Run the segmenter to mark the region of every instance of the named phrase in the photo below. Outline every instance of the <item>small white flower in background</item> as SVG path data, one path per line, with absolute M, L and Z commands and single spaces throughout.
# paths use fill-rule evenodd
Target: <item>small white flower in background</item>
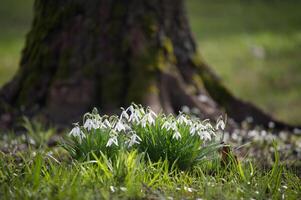
M 216 124 L 216 128 L 215 126 L 216 130 L 224 130 L 225 128 L 225 122 L 220 118 L 219 118 Z
M 112 191 L 114 194 L 115 190 L 115 187 L 114 186 L 110 186 L 111 193 Z
M 180 135 L 179 131 L 175 131 L 175 133 L 174 133 L 172 138 L 177 140 L 181 139 L 181 133 Z
M 89 132 L 93 127 L 93 130 L 96 126 L 93 121 L 93 120 L 89 118 L 85 121 L 84 126 L 84 128 L 88 130 Z
M 120 187 L 120 190 L 124 192 L 128 190 L 127 189 L 126 187 Z
M 69 136 L 72 136 L 77 137 L 81 139 L 85 137 L 84 133 L 83 133 L 78 125 L 77 125 L 70 131 Z
M 268 123 L 268 127 L 271 129 L 275 128 L 275 123 L 271 121 Z
M 108 143 L 107 141 L 106 147 L 110 147 L 112 144 L 116 144 L 114 145 L 118 146 L 118 143 L 117 136 L 112 136 L 114 137 L 109 138 Z
M 136 134 L 133 134 L 130 139 L 129 143 L 129 147 L 133 146 L 135 144 L 140 144 L 140 141 L 142 141 L 140 137 Z
M 183 111 L 181 112 L 188 113 L 189 115 L 190 112 L 190 108 L 189 107 L 185 105 L 186 106 L 182 106 L 181 110 Z
M 192 193 L 193 191 L 193 189 L 189 187 L 184 186 L 184 190 L 189 192 Z

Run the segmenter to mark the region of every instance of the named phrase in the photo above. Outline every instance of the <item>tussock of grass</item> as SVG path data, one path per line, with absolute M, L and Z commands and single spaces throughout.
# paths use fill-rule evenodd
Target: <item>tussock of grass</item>
M 177 129 L 166 131 L 160 129 L 166 120 L 174 123 L 182 121 L 177 117 L 159 115 L 146 123 L 141 122 L 144 116 L 152 112 L 146 109 L 140 118 L 140 122 L 131 123 L 125 131 L 120 129 L 119 133 L 113 132 L 120 117 L 114 117 L 109 120 L 112 128 L 99 128 L 91 123 L 85 123 L 91 119 L 98 118 L 102 123 L 109 116 L 99 116 L 95 111 L 84 116 L 83 126 L 76 124 L 74 128 L 80 128 L 84 135 L 76 135 L 74 131 L 64 139 L 64 149 L 61 145 L 50 147 L 46 145 L 48 139 L 38 136 L 32 137 L 48 130 L 34 121 L 34 125 L 25 119 L 25 126 L 27 130 L 28 136 L 2 135 L 1 146 L 5 146 L 5 152 L 1 147 L 0 156 L 0 193 L 1 199 L 132 199 L 228 199 L 297 199 L 301 194 L 301 181 L 297 174 L 286 167 L 280 159 L 276 143 L 274 142 L 274 162 L 270 168 L 263 168 L 251 161 L 238 159 L 231 151 L 225 156 L 219 147 L 205 150 L 215 154 L 209 154 L 203 149 L 196 154 L 207 154 L 201 162 L 196 162 L 183 170 L 178 161 L 187 162 L 195 158 L 187 153 L 196 148 L 192 147 L 183 148 L 189 143 L 178 144 L 181 140 L 186 141 L 185 134 L 187 134 L 187 142 L 195 142 L 204 148 L 211 145 L 197 137 L 193 138 L 197 141 L 190 141 L 193 137 L 187 124 L 177 124 Z M 129 146 L 131 134 L 136 134 L 141 138 Z M 163 138 L 161 142 L 166 142 L 170 145 L 156 145 L 164 134 L 169 135 L 168 141 Z M 117 136 L 118 145 L 108 142 L 113 136 Z M 174 139 L 175 130 L 179 131 L 182 138 Z M 189 120 L 199 123 L 205 123 L 181 114 Z M 167 150 L 171 150 L 169 154 L 161 153 Z M 136 106 L 141 112 L 142 107 Z M 216 128 L 211 129 L 217 133 Z M 183 158 L 181 152 L 185 152 Z

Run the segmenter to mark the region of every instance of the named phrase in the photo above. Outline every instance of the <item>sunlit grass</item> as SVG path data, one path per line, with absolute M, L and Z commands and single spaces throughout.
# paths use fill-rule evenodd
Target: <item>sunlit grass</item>
M 97 156 L 93 155 L 93 160 L 82 162 L 69 159 L 64 151 L 58 147 L 48 148 L 44 145 L 41 149 L 30 146 L 25 150 L 11 154 L 0 153 L 0 191 L 1 199 L 113 199 L 138 199 L 142 198 L 161 199 L 182 199 L 241 199 L 270 199 L 297 199 L 301 194 L 300 178 L 282 164 L 276 152 L 273 165 L 270 169 L 258 168 L 254 163 L 242 161 L 237 165 L 236 161 L 228 163 L 225 167 L 219 160 L 208 160 L 187 171 L 182 171 L 172 167 L 170 163 L 166 160 L 155 162 L 145 159 L 145 154 L 140 154 L 135 151 L 126 152 L 121 150 L 111 159 L 104 154 Z M 14 142 L 18 141 L 15 137 Z
M 298 22 L 300 18 L 300 11 L 301 3 L 294 1 L 275 1 L 271 2 L 263 1 L 227 1 L 227 3 L 206 0 L 194 1 L 187 1 L 188 11 L 193 31 L 198 41 L 201 53 L 203 57 L 215 70 L 222 78 L 224 83 L 238 96 L 244 99 L 255 103 L 265 110 L 282 120 L 297 124 L 301 123 L 300 118 L 301 108 L 300 104 L 301 94 L 301 76 L 298 75 L 301 73 L 301 57 L 299 56 L 301 52 L 301 26 Z
M 297 199 L 301 194 L 301 181 L 297 174 L 299 172 L 291 169 L 280 159 L 280 155 L 277 150 L 278 148 L 275 142 L 270 145 L 266 143 L 263 148 L 273 149 L 274 153 L 271 158 L 273 163 L 270 167 L 262 167 L 256 164 L 256 160 L 241 158 L 236 159 L 232 152 L 226 155 L 226 159 L 220 154 L 216 157 L 208 158 L 188 169 L 182 170 L 169 160 L 168 156 L 164 159 L 153 161 L 148 154 L 146 149 L 142 152 L 135 148 L 118 148 L 114 154 L 109 154 L 105 151 L 99 153 L 95 150 L 90 152 L 90 158 L 84 160 L 74 157 L 59 144 L 49 147 L 48 141 L 55 131 L 54 129 L 47 129 L 37 122 L 32 123 L 26 119 L 24 125 L 27 130 L 17 137 L 15 133 L 7 134 L 1 134 L 0 165 L 0 193 L 1 199 L 120 199 L 238 199 Z M 109 139 L 99 131 L 97 134 L 107 140 Z M 38 135 L 43 135 L 49 135 L 42 138 Z M 261 151 L 259 145 L 256 150 Z M 119 140 L 120 147 L 123 141 Z

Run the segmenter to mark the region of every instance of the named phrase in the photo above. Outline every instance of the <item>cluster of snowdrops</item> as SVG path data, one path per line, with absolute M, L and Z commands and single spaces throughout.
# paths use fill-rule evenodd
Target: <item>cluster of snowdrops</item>
M 122 114 L 109 116 L 105 115 L 101 116 L 95 108 L 91 113 L 86 113 L 83 118 L 83 126 L 76 122 L 69 134 L 69 140 L 64 147 L 71 153 L 74 158 L 81 160 L 89 160 L 94 158 L 92 156 L 104 154 L 110 158 L 114 157 L 118 151 L 130 151 L 134 150 L 145 154 L 149 160 L 154 162 L 167 159 L 171 164 L 175 164 L 181 168 L 188 168 L 205 159 L 209 156 L 217 152 L 221 145 L 218 139 L 217 134 L 224 130 L 225 126 L 224 121 L 220 118 L 214 126 L 207 120 L 201 121 L 200 119 L 181 113 L 177 116 L 160 113 L 158 115 L 149 108 L 145 108 L 141 105 L 131 104 L 127 109 L 122 108 Z

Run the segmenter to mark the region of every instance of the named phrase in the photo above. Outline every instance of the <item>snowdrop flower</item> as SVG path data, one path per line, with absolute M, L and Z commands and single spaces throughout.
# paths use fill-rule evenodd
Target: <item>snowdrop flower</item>
M 126 110 L 123 110 L 123 111 L 120 116 L 120 119 L 124 118 L 124 119 L 128 120 L 129 118 L 129 116 Z
M 187 117 L 182 114 L 180 114 L 177 119 L 177 121 L 179 124 L 183 124 L 188 125 L 189 121 L 188 123 L 189 120 L 186 118 Z
M 222 119 L 218 119 L 217 123 L 216 124 L 216 128 L 215 126 L 216 130 L 220 130 L 218 129 L 223 130 L 225 129 L 225 123 Z
M 117 136 L 112 136 L 114 137 L 109 138 L 108 143 L 107 141 L 106 147 L 110 147 L 112 144 L 116 144 L 114 145 L 118 146 L 118 143 Z
M 190 130 L 190 135 L 193 136 L 194 136 L 197 131 L 197 126 L 195 125 L 193 125 L 191 126 L 189 132 Z
M 165 121 L 162 126 L 162 129 L 165 129 L 170 130 L 171 128 L 171 123 L 167 121 Z
M 211 136 L 209 132 L 206 130 L 202 130 L 204 131 L 199 131 L 198 134 L 200 138 L 201 139 L 207 141 L 207 140 L 210 141 L 211 140 Z
M 97 125 L 93 123 L 95 122 L 91 120 L 93 119 L 88 118 L 85 122 L 84 124 L 84 128 L 88 130 L 89 131 L 93 128 L 94 129 Z
M 175 123 L 171 123 L 167 121 L 166 120 L 162 126 L 162 128 L 167 130 L 168 132 L 171 128 L 171 130 L 176 131 L 177 129 L 176 123 L 174 122 Z
M 152 112 L 147 113 L 145 116 L 147 119 L 148 123 L 152 125 L 153 124 L 155 123 L 155 119 L 153 119 L 157 116 L 156 115 L 155 113 L 151 111 Z
M 115 187 L 114 186 L 110 186 L 111 193 L 112 191 L 114 194 L 115 190 Z
M 181 138 L 181 133 L 180 135 L 179 131 L 175 131 L 175 133 L 174 133 L 172 138 L 178 140 Z
M 94 129 L 102 128 L 103 129 L 107 128 L 107 126 L 100 120 L 102 119 L 93 119 L 94 125 Z
M 112 126 L 110 122 L 109 123 L 108 119 L 105 119 L 103 123 L 106 127 L 107 128 L 112 128 Z
M 130 111 L 132 114 L 134 111 L 135 110 L 133 105 L 129 106 L 125 111 L 127 111 L 125 112 Z
M 156 114 L 152 111 L 148 113 L 144 115 L 144 116 L 141 121 L 142 127 L 146 127 L 147 122 L 149 125 L 153 125 L 155 122 L 154 116 L 155 118 L 156 116 Z
M 142 141 L 140 137 L 136 134 L 133 134 L 130 139 L 129 143 L 129 147 L 133 146 L 135 144 L 140 144 L 140 141 Z
M 140 116 L 139 115 L 137 111 L 135 109 L 132 113 L 131 111 L 131 115 L 129 117 L 128 121 L 131 122 L 138 123 L 139 121 Z
M 210 123 L 206 123 L 205 128 L 205 129 L 209 129 L 212 130 L 213 128 L 211 124 Z M 204 126 L 203 124 L 202 126 Z
M 193 189 L 189 187 L 184 186 L 184 190 L 189 192 L 192 193 L 193 191 Z
M 72 136 L 77 137 L 81 139 L 85 137 L 84 133 L 83 133 L 78 125 L 77 125 L 70 131 L 69 136 Z
M 123 124 L 121 120 L 119 120 L 116 124 L 114 130 L 115 128 L 115 131 L 119 132 L 127 130 L 126 129 L 126 125 Z

